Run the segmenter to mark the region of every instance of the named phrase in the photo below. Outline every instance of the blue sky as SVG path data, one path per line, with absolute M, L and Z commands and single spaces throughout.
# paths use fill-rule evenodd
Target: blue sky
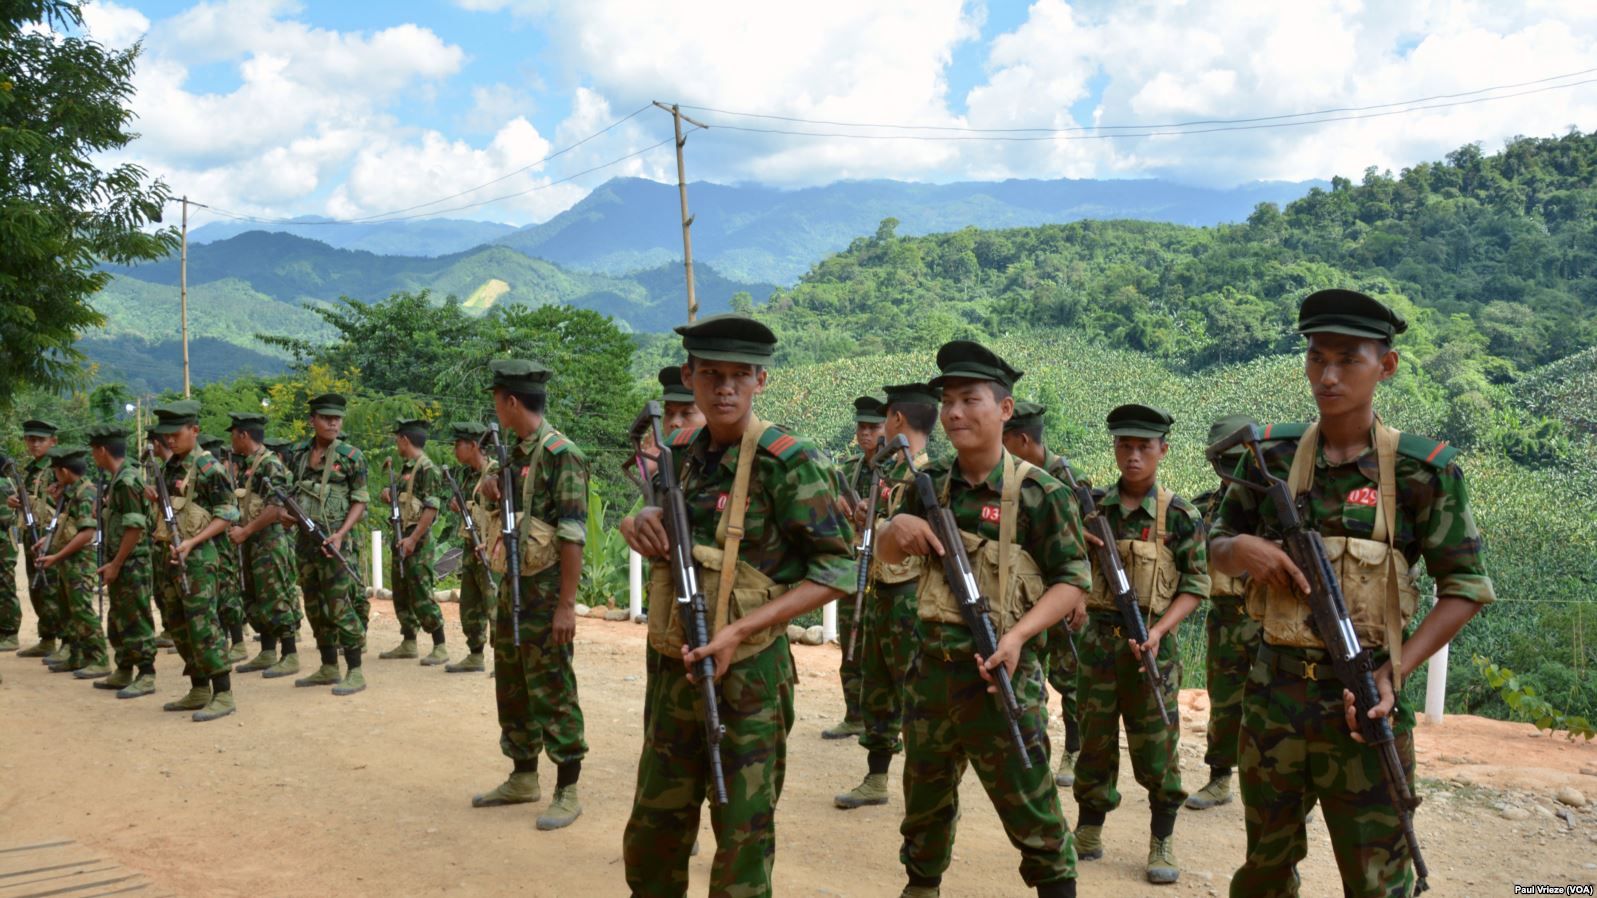
M 1583 0 L 1530 0 L 1516 5 L 1448 0 L 1364 5 L 1331 0 L 1277 4 L 1230 0 L 1201 3 L 933 0 L 816 0 L 784 5 L 712 0 L 667 4 L 637 0 L 397 0 L 385 3 L 277 0 L 126 0 L 89 4 L 90 33 L 110 45 L 144 41 L 134 105 L 143 137 L 123 153 L 198 200 L 247 215 L 367 217 L 464 193 L 414 212 L 527 223 L 552 217 L 612 175 L 674 179 L 669 146 L 642 151 L 669 135 L 669 116 L 652 109 L 557 159 L 538 165 L 549 152 L 589 135 L 655 99 L 808 121 L 748 118 L 698 111 L 713 127 L 689 140 L 689 171 L 693 179 L 803 187 L 852 177 L 933 181 L 1076 177 L 1157 177 L 1204 185 L 1358 175 L 1369 165 L 1396 170 L 1477 140 L 1491 150 L 1514 134 L 1544 135 L 1597 127 L 1596 71 L 1551 83 L 1555 89 L 1479 103 L 1302 127 L 1208 133 L 1115 134 L 1113 127 L 1284 114 L 1403 101 L 1585 71 L 1597 66 L 1597 5 Z M 990 140 L 1016 128 L 1066 129 L 1031 140 Z M 822 121 L 921 126 L 913 130 L 812 124 Z

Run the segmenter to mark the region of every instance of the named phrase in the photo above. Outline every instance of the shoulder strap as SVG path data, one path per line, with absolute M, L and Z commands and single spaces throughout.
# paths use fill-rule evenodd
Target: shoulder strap
M 1386 638 L 1392 664 L 1394 689 L 1400 691 L 1402 683 L 1402 641 L 1403 637 L 1398 579 L 1399 574 L 1398 559 L 1400 554 L 1396 546 L 1396 531 L 1397 493 L 1395 472 L 1396 458 L 1401 435 L 1398 431 L 1387 426 L 1377 417 L 1375 428 L 1375 444 L 1378 458 L 1380 501 L 1372 539 L 1387 542 Z
M 1318 421 L 1314 421 L 1305 428 L 1299 440 L 1292 462 L 1287 481 L 1288 491 L 1295 498 L 1308 491 L 1312 484 L 1315 463 L 1319 440 L 1318 433 Z
M 730 596 L 735 578 L 740 543 L 744 533 L 744 523 L 753 463 L 762 437 L 771 424 L 754 417 L 742 437 L 732 491 L 717 528 L 717 541 L 722 544 L 723 554 L 712 633 L 718 632 L 728 623 Z
M 522 492 L 521 518 L 518 525 L 525 528 L 527 515 L 530 510 L 534 479 L 539 470 L 548 446 L 560 438 L 560 433 L 551 427 L 534 450 L 528 466 L 527 472 L 523 479 Z
M 339 438 L 335 438 L 329 445 L 323 455 L 323 470 L 319 485 L 317 494 L 319 506 L 325 506 L 329 488 L 331 473 L 334 467 L 334 457 L 337 453 L 337 449 L 341 441 Z M 314 450 L 314 445 L 305 452 L 305 457 L 307 464 L 310 453 Z
M 1020 487 L 1033 466 L 1023 460 L 1018 462 L 1012 454 L 1005 450 L 1003 457 L 1003 470 L 1000 503 L 998 596 L 992 599 L 1001 604 L 1006 596 L 1011 572 L 1011 557 L 1017 524 Z
M 1165 522 L 1174 497 L 1174 493 L 1161 485 L 1156 485 L 1156 505 L 1154 525 L 1152 531 L 1153 539 L 1156 549 L 1164 544 Z

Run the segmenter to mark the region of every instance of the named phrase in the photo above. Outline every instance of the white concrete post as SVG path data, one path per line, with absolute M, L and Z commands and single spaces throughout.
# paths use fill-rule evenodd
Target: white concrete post
M 372 564 L 371 583 L 374 594 L 383 589 L 383 574 L 384 566 L 382 562 L 383 539 L 381 530 L 376 529 L 372 530 Z
M 629 549 L 629 617 L 636 622 L 643 614 L 643 559 L 640 554 Z
M 823 642 L 832 642 L 838 639 L 837 623 L 838 611 L 838 604 L 836 599 L 827 603 L 823 608 Z
M 1425 711 L 1428 723 L 1435 725 L 1442 725 L 1446 691 L 1449 648 L 1449 644 L 1445 644 L 1428 660 L 1428 669 Z

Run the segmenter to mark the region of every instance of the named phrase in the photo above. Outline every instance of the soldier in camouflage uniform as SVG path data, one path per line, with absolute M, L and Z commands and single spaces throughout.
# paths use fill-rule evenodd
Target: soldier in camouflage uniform
M 98 573 L 105 583 L 108 596 L 108 636 L 115 653 L 115 673 L 93 684 L 97 688 L 116 690 L 118 699 L 129 699 L 154 694 L 156 659 L 152 605 L 151 557 L 145 535 L 150 528 L 151 515 L 140 466 L 126 462 L 127 430 L 119 425 L 101 425 L 88 430 L 93 461 L 110 476 L 103 497 L 101 519 L 106 560 Z
M 433 641 L 432 651 L 420 660 L 422 666 L 442 665 L 449 661 L 442 612 L 434 597 L 435 576 L 431 527 L 442 506 L 445 483 L 439 468 L 423 451 L 429 435 L 427 421 L 419 419 L 398 419 L 394 426 L 397 451 L 402 463 L 397 487 L 391 475 L 380 499 L 386 504 L 394 500 L 392 491 L 396 489 L 403 536 L 394 550 L 400 559 L 400 577 L 393 590 L 393 604 L 401 626 L 402 642 L 393 649 L 379 654 L 381 659 L 417 659 L 416 639 L 418 630 L 429 633 Z
M 18 493 L 7 466 L 11 461 L 0 454 L 0 652 L 13 652 L 19 649 L 18 634 L 21 626 L 22 612 L 14 574 L 17 556 L 17 544 L 21 539 L 20 516 L 10 502 Z
M 55 515 L 51 533 L 35 547 L 39 566 L 51 572 L 51 582 L 57 591 L 56 605 L 67 610 L 62 635 L 69 650 L 67 659 L 46 665 L 53 672 L 73 672 L 79 679 L 95 679 L 109 674 L 106 642 L 95 606 L 97 579 L 93 542 L 98 534 L 95 486 L 87 476 L 87 450 L 81 447 L 55 446 L 49 453 L 55 479 Z
M 1455 450 L 1437 441 L 1395 431 L 1380 421 L 1372 408 L 1376 386 L 1396 373 L 1399 358 L 1391 342 L 1408 327 L 1402 316 L 1369 296 L 1348 290 L 1323 290 L 1308 297 L 1300 308 L 1297 331 L 1308 337 L 1305 370 L 1320 416 L 1315 423 L 1264 427 L 1264 463 L 1298 497 L 1305 523 L 1322 533 L 1361 645 L 1373 650 L 1378 668 L 1373 676 L 1382 699 L 1369 716 L 1390 716 L 1409 781 L 1413 783 L 1413 710 L 1396 700 L 1403 679 L 1455 635 L 1495 595 Z M 1398 814 L 1390 805 L 1378 754 L 1359 743 L 1352 694 L 1345 691 L 1309 618 L 1306 579 L 1278 544 L 1277 519 L 1268 499 L 1234 485 L 1227 488 L 1212 537 L 1216 568 L 1231 575 L 1248 574 L 1247 611 L 1262 622 L 1262 641 L 1246 687 L 1239 749 L 1240 789 L 1245 806 L 1248 857 L 1231 881 L 1232 896 L 1297 896 L 1297 863 L 1308 853 L 1304 820 L 1308 802 L 1319 800 L 1346 896 L 1408 896 L 1415 884 Z M 1410 567 L 1421 561 L 1436 582 L 1437 602 L 1412 634 L 1403 638 L 1419 603 Z M 1258 482 L 1255 463 L 1244 459 L 1241 475 Z
M 655 561 L 650 583 L 644 737 L 632 810 L 622 839 L 627 881 L 633 896 L 683 896 L 688 886 L 688 861 L 709 787 L 708 745 L 704 737 L 702 693 L 687 674 L 688 666 L 712 657 L 719 679 L 718 711 L 726 732 L 720 749 L 729 803 L 709 810 L 716 843 L 709 894 L 769 896 L 776 851 L 775 812 L 784 781 L 787 737 L 794 721 L 795 670 L 785 633 L 786 621 L 839 598 L 854 584 L 857 567 L 851 557 L 852 527 L 838 506 L 833 468 L 816 445 L 755 417 L 752 400 L 763 389 L 777 338 L 763 323 L 737 315 L 717 315 L 677 328 L 690 359 L 681 371 L 707 421 L 704 427 L 668 435 L 684 494 L 695 557 L 701 564 L 711 630 L 711 642 L 683 656 L 685 638 L 674 606 L 666 557 L 671 548 L 659 508 L 647 508 L 622 522 L 622 534 L 633 549 Z M 742 539 L 721 538 L 736 522 L 742 525 Z M 733 571 L 724 580 L 717 567 Z
M 495 410 L 506 439 L 515 435 L 515 445 L 507 447 L 517 526 L 520 572 L 509 572 L 505 545 L 496 540 L 490 560 L 502 575 L 495 621 L 495 675 L 501 751 L 513 761 L 513 771 L 504 784 L 473 798 L 473 807 L 484 807 L 533 802 L 542 797 L 537 771 L 539 754 L 546 753 L 557 766 L 556 790 L 550 807 L 535 822 L 540 831 L 568 827 L 582 812 L 577 786 L 587 747 L 573 664 L 576 592 L 580 581 L 587 518 L 588 468 L 581 451 L 546 420 L 548 368 L 527 360 L 497 360 L 490 363 Z M 483 481 L 484 497 L 497 506 L 501 497 L 499 479 Z M 519 577 L 520 608 L 517 616 L 510 578 Z
M 364 514 L 368 501 L 366 461 L 363 452 L 339 438 L 347 400 L 339 394 L 327 393 L 308 400 L 313 437 L 297 443 L 291 452 L 292 495 L 301 510 L 313 518 L 352 567 L 359 563 L 347 537 Z M 310 620 L 322 663 L 315 673 L 294 681 L 297 687 L 332 686 L 334 695 L 353 695 L 367 688 L 360 662 L 366 629 L 357 605 L 357 583 L 319 541 L 297 527 L 296 558 L 306 617 Z M 339 679 L 338 654 L 341 647 L 348 667 L 344 678 Z
M 22 502 L 29 502 L 41 533 L 53 515 L 54 509 L 45 495 L 46 488 L 54 482 L 47 453 L 56 443 L 57 426 L 51 422 L 34 419 L 22 422 L 24 443 L 30 460 L 22 466 L 22 493 L 6 498 L 6 505 L 16 512 L 20 528 Z M 39 642 L 18 652 L 18 657 L 33 657 L 56 661 L 65 660 L 65 655 L 58 655 L 64 647 L 57 642 L 64 624 L 46 575 L 43 586 L 35 579 L 37 571 L 35 556 L 31 546 L 24 546 L 24 556 L 30 603 L 35 613 Z
M 1074 633 L 1062 622 L 1049 630 L 1044 654 L 1040 656 L 1049 684 L 1060 696 L 1062 717 L 1066 731 L 1064 752 L 1060 753 L 1055 780 L 1056 785 L 1069 786 L 1074 783 L 1074 767 L 1081 745 L 1077 696 L 1077 652 Z M 1012 454 L 1042 469 L 1063 483 L 1090 484 L 1063 456 L 1049 451 L 1044 438 L 1045 407 L 1034 402 L 1016 401 L 1014 415 L 1004 424 L 1004 447 Z
M 1013 412 L 1012 386 L 1022 374 L 980 343 L 954 340 L 936 354 L 941 374 L 930 383 L 942 389 L 940 422 L 957 454 L 949 463 L 934 462 L 926 469 L 972 554 L 972 570 L 992 610 L 991 619 L 999 640 L 992 658 L 976 657 L 973 638 L 936 557 L 943 550 L 925 516 L 929 510 L 912 491 L 895 516 L 878 530 L 878 553 L 883 564 L 896 564 L 913 555 L 926 559 L 917 587 L 918 651 L 905 682 L 905 810 L 900 857 L 909 880 L 901 898 L 938 896 L 942 877 L 950 863 L 959 811 L 958 787 L 967 763 L 975 769 L 1013 845 L 1021 852 L 1020 878 L 1044 898 L 1075 895 L 1075 850 L 1049 768 L 1041 670 L 1037 655 L 1046 630 L 1063 619 L 1080 616 L 1084 590 L 1090 583 L 1080 520 L 1066 488 L 1053 477 L 1003 450 L 1001 425 Z M 1033 765 L 1027 770 L 1010 739 L 1009 718 L 988 688 L 999 664 L 1009 671 L 1022 714 L 1020 724 Z
M 856 654 L 860 677 L 860 703 L 864 729 L 858 741 L 867 751 L 867 776 L 857 787 L 836 796 L 833 803 L 844 809 L 888 803 L 887 776 L 893 755 L 902 751 L 903 685 L 917 646 L 913 637 L 917 618 L 915 588 L 921 569 L 920 559 L 913 559 L 892 567 L 874 562 L 865 599 Z M 937 422 L 939 391 L 931 385 L 916 383 L 883 387 L 887 395 L 884 437 L 890 441 L 903 435 L 918 467 L 930 463 L 924 449 Z M 867 522 L 872 527 L 892 516 L 911 487 L 908 464 L 897 454 L 885 463 L 879 488 L 877 521 Z M 865 504 L 855 519 L 856 528 L 864 527 Z M 851 608 L 853 600 L 846 596 L 840 605 Z M 862 490 L 870 489 L 868 477 Z
M 229 428 L 233 451 L 238 461 L 235 493 L 240 501 L 240 522 L 228 530 L 229 543 L 241 551 L 245 573 L 245 616 L 261 638 L 261 650 L 255 658 L 236 668 L 238 672 L 264 671 L 263 678 L 278 678 L 298 674 L 297 640 L 300 616 L 295 588 L 296 567 L 291 519 L 274 503 L 274 489 L 291 487 L 293 480 L 281 458 L 264 445 L 265 415 L 233 412 Z
M 155 526 L 156 541 L 162 545 L 156 564 L 183 564 L 189 580 L 189 592 L 185 592 L 179 572 L 172 566 L 159 578 L 167 619 L 192 688 L 184 698 L 162 706 L 167 711 L 194 711 L 193 719 L 200 723 L 231 715 L 236 710 L 226 644 L 218 613 L 220 565 L 217 552 L 228 543 L 217 540 L 239 516 L 236 498 L 220 461 L 198 447 L 200 402 L 187 400 L 156 407 L 156 431 L 172 452 L 160 471 L 176 517 L 176 535 L 166 526 L 163 509 Z
M 220 623 L 229 640 L 229 661 L 236 664 L 248 658 L 248 645 L 244 642 L 245 600 L 244 567 L 240 550 L 236 544 L 223 540 L 216 545 L 219 564 L 218 595 L 218 614 Z M 237 473 L 228 441 L 218 436 L 202 434 L 199 446 L 219 461 L 229 482 L 229 488 L 236 492 Z
M 1211 571 L 1211 594 L 1205 626 L 1207 635 L 1206 684 L 1209 701 L 1205 762 L 1211 772 L 1210 782 L 1186 799 L 1185 808 L 1203 810 L 1231 802 L 1231 775 L 1237 761 L 1238 732 L 1241 724 L 1243 692 L 1260 634 L 1260 624 L 1245 613 L 1243 599 L 1244 580 Z M 1217 420 L 1211 427 L 1207 441 L 1210 445 L 1255 422 L 1245 416 L 1236 415 Z M 1193 503 L 1204 512 L 1206 527 L 1214 525 L 1224 489 L 1217 489 L 1196 498 Z M 1244 455 L 1243 446 L 1236 446 L 1225 455 L 1233 465 Z
M 884 433 L 886 406 L 883 401 L 870 395 L 855 398 L 855 453 L 850 455 L 838 469 L 838 473 L 860 499 L 860 507 L 851 506 L 845 497 L 839 497 L 850 520 L 857 520 L 868 497 L 863 496 L 871 477 L 867 461 Z M 845 650 L 841 656 L 839 673 L 845 704 L 845 717 L 840 723 L 822 732 L 822 739 L 839 739 L 863 736 L 865 730 L 860 706 L 861 680 L 859 656 L 851 660 Z M 847 634 L 853 626 L 854 607 L 851 601 L 839 602 L 837 617 L 838 634 Z
M 461 465 L 452 476 L 465 502 L 465 509 L 451 496 L 450 507 L 463 520 L 458 534 L 465 549 L 461 562 L 459 612 L 469 654 L 459 662 L 445 665 L 445 672 L 480 672 L 485 669 L 484 648 L 497 601 L 498 577 L 471 549 L 469 537 L 464 523 L 467 516 L 472 518 L 484 556 L 492 537 L 493 506 L 484 498 L 481 489 L 483 482 L 497 474 L 497 466 L 486 457 L 481 444 L 488 429 L 478 422 L 463 421 L 451 423 L 455 458 Z
M 1109 812 L 1118 807 L 1119 731 L 1123 721 L 1135 779 L 1148 791 L 1151 814 L 1149 852 L 1145 876 L 1150 883 L 1176 883 L 1180 872 L 1172 843 L 1176 815 L 1187 795 L 1180 782 L 1179 719 L 1166 726 L 1140 669 L 1150 655 L 1165 672 L 1164 706 L 1178 719 L 1177 696 L 1181 677 L 1176 628 L 1208 595 L 1210 584 L 1202 518 L 1191 504 L 1157 483 L 1158 467 L 1168 450 L 1167 436 L 1173 420 L 1165 410 L 1134 404 L 1114 408 L 1106 419 L 1121 477 L 1100 501 L 1098 512 L 1107 520 L 1148 628 L 1148 640 L 1140 645 L 1129 639 L 1101 566 L 1095 564 L 1087 625 L 1079 647 L 1082 657 L 1079 702 L 1084 737 L 1072 787 L 1080 810 L 1076 836 L 1078 855 L 1084 860 L 1103 857 L 1102 826 Z

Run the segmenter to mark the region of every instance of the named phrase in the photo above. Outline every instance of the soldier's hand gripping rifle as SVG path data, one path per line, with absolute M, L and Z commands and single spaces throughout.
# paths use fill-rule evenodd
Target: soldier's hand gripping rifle
M 459 510 L 467 537 L 469 549 L 485 569 L 489 563 L 481 535 L 478 532 L 475 520 L 471 514 L 462 492 L 447 466 L 440 466 L 452 497 Z
M 685 498 L 671 453 L 662 432 L 660 403 L 650 400 L 634 422 L 631 432 L 637 455 L 644 458 L 642 443 L 645 434 L 652 434 L 656 448 L 655 463 L 658 485 L 648 490 L 663 510 L 663 522 L 671 545 L 669 558 L 676 607 L 690 652 L 710 642 L 706 599 L 698 580 L 698 571 L 692 556 L 693 543 Z M 693 673 L 704 704 L 704 726 L 710 773 L 711 799 L 717 805 L 725 805 L 728 799 L 719 747 L 726 730 L 719 717 L 716 665 L 713 656 L 706 656 L 694 664 Z
M 42 538 L 29 494 L 27 493 L 22 475 L 14 461 L 7 456 L 0 455 L 0 475 L 9 477 L 13 483 L 22 516 L 23 529 L 26 542 L 25 550 L 28 554 L 30 562 L 34 564 L 35 570 L 34 578 L 30 583 L 30 590 L 38 591 L 41 587 L 43 572 L 36 564 L 36 554 L 32 549 Z
M 870 569 L 874 555 L 874 526 L 878 508 L 881 486 L 880 465 L 902 448 L 907 449 L 907 440 L 900 434 L 890 444 L 879 438 L 872 456 L 866 463 L 870 466 L 869 493 L 866 509 L 865 522 L 861 530 L 857 554 L 859 564 L 855 592 L 853 613 L 846 653 L 847 660 L 854 661 L 861 625 L 865 596 L 870 580 Z M 856 498 L 855 507 L 859 504 Z
M 388 522 L 391 532 L 392 545 L 391 558 L 391 575 L 394 591 L 398 592 L 403 582 L 403 561 L 401 544 L 403 539 L 403 526 L 399 503 L 398 490 L 393 468 L 393 461 L 391 458 L 384 461 L 384 469 L 386 474 L 389 511 Z
M 354 580 L 363 593 L 367 587 L 364 580 L 358 572 L 332 543 L 331 538 L 316 521 L 305 512 L 284 487 L 272 483 L 270 488 L 273 494 L 294 519 L 298 526 L 314 541 L 319 543 L 325 554 L 336 560 L 344 571 Z
M 1088 533 L 1097 538 L 1099 545 L 1090 547 L 1095 555 L 1099 569 L 1113 596 L 1113 601 L 1127 635 L 1140 646 L 1146 644 L 1150 638 L 1146 623 L 1141 613 L 1137 594 L 1131 583 L 1108 518 L 1099 507 L 1089 487 L 1077 482 L 1067 467 L 1064 473 L 1066 484 L 1073 492 Z M 1175 719 L 1165 702 L 1166 679 L 1156 657 L 1143 656 L 1142 663 L 1144 678 L 1155 699 L 1161 719 L 1166 727 L 1175 725 Z M 1075 648 L 1073 638 L 1070 642 L 1073 653 Z
M 103 621 L 104 613 L 105 586 L 103 577 L 97 571 L 105 565 L 104 523 L 103 519 L 104 503 L 104 496 L 107 485 L 104 480 L 95 482 L 94 516 L 96 525 L 93 547 L 95 553 L 97 614 Z
M 156 465 L 153 480 L 162 517 L 170 538 L 168 545 L 170 556 L 170 563 L 176 566 L 182 595 L 191 596 L 193 592 L 185 561 L 178 553 L 179 534 L 177 527 L 176 517 L 165 478 L 164 465 Z
M 998 638 L 991 619 L 989 599 L 981 594 L 960 532 L 952 512 L 941 504 L 932 476 L 916 466 L 906 443 L 897 446 L 913 478 L 916 491 L 927 521 L 944 550 L 941 560 L 945 579 L 954 596 L 965 624 L 972 636 L 976 652 L 984 661 L 996 654 Z M 1030 770 L 1032 763 L 1021 727 L 1022 713 L 1008 670 L 1001 664 L 990 673 L 998 688 L 998 699 L 1007 720 L 1011 738 L 1024 768 Z
M 489 436 L 494 445 L 499 466 L 498 474 L 501 516 L 501 544 L 506 560 L 506 578 L 510 587 L 512 602 L 512 622 L 513 644 L 519 648 L 521 615 L 520 553 L 519 524 L 515 511 L 513 477 L 507 448 L 501 439 L 497 422 L 489 422 L 488 427 Z
M 1306 599 L 1311 612 L 1312 626 L 1330 654 L 1334 672 L 1344 688 L 1353 694 L 1359 730 L 1367 746 L 1378 753 L 1390 801 L 1398 816 L 1416 874 L 1416 894 L 1428 890 L 1428 872 L 1413 825 L 1413 813 L 1420 802 L 1407 779 L 1388 717 L 1371 719 L 1368 712 L 1381 701 L 1374 679 L 1375 666 L 1372 652 L 1359 643 L 1340 584 L 1331 565 L 1320 532 L 1309 527 L 1286 481 L 1271 474 L 1266 465 L 1257 428 L 1250 424 L 1206 448 L 1207 457 L 1222 481 L 1253 491 L 1269 501 L 1282 537 L 1284 550 L 1311 585 Z M 1224 453 L 1241 444 L 1247 451 L 1244 464 L 1264 482 L 1255 482 L 1238 475 L 1234 468 L 1227 466 Z

